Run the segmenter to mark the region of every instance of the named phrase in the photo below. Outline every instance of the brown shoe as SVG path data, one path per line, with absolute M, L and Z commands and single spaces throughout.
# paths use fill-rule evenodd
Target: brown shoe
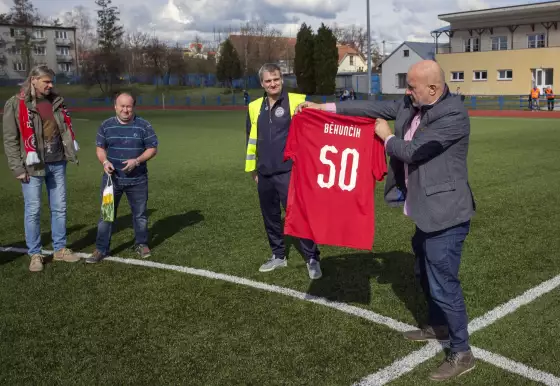
M 90 257 L 89 257 L 85 260 L 87 264 L 88 263 L 93 264 L 101 262 L 101 261 L 107 256 L 98 250 L 96 248 Z
M 80 257 L 76 255 L 73 251 L 67 248 L 63 248 L 58 251 L 55 252 L 53 256 L 53 260 L 58 261 L 72 262 L 76 262 L 80 260 Z
M 29 271 L 34 272 L 39 272 L 43 270 L 44 264 L 43 265 L 44 260 L 44 256 L 40 254 L 35 254 L 31 256 L 31 261 L 29 267 Z
M 444 361 L 434 372 L 430 374 L 429 379 L 436 381 L 442 381 L 457 377 L 470 371 L 475 368 L 475 358 L 471 350 L 463 352 L 453 352 L 449 353 Z
M 415 341 L 421 341 L 434 340 L 445 341 L 449 340 L 449 332 L 447 326 L 427 326 L 421 329 L 409 331 L 403 333 L 404 337 L 407 339 Z

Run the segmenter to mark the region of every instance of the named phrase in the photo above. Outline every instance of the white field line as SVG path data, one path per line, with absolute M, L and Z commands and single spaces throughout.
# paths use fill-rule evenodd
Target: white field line
M 519 296 L 509 301 L 498 306 L 480 317 L 473 319 L 469 324 L 469 334 L 473 333 L 487 327 L 502 318 L 514 312 L 522 306 L 530 303 L 539 297 L 551 291 L 560 286 L 560 274 L 550 280 L 546 281 L 535 287 L 528 290 Z M 411 370 L 417 364 L 419 364 L 435 356 L 440 351 L 433 351 L 427 346 L 423 349 L 419 350 L 408 356 L 395 362 L 391 365 L 363 379 L 358 385 L 363 386 L 383 385 L 403 375 Z M 507 370 L 516 369 L 516 371 L 510 370 L 513 372 L 525 376 L 525 374 L 538 374 L 545 379 L 559 379 L 550 374 L 536 370 L 524 365 L 516 368 L 516 362 L 507 359 L 496 355 L 496 357 L 502 358 L 509 367 L 498 366 Z M 484 354 L 478 358 L 496 365 L 496 358 L 483 353 L 492 354 L 478 348 L 472 347 L 473 352 L 477 357 L 476 352 Z M 393 377 L 389 379 L 386 377 L 389 373 Z M 431 357 L 425 357 L 430 353 Z M 560 383 L 553 383 L 556 385 L 560 385 Z M 535 379 L 527 376 L 530 379 Z
M 560 275 L 557 276 L 538 285 L 526 291 L 522 294 L 514 298 L 509 301 L 498 306 L 492 310 L 481 316 L 472 320 L 469 324 L 469 333 L 473 333 L 490 325 L 502 318 L 514 312 L 522 306 L 529 304 L 541 296 L 555 289 L 560 286 Z
M 431 342 L 420 349 L 394 362 L 390 365 L 382 369 L 377 372 L 363 378 L 358 382 L 353 385 L 355 386 L 373 386 L 384 385 L 413 370 L 417 366 L 434 357 L 442 350 L 442 345 L 437 342 Z
M 549 386 L 560 385 L 560 378 L 548 373 L 538 370 L 536 370 L 523 364 L 485 350 L 474 347 L 472 349 L 473 353 L 476 357 L 505 370 L 522 376 L 531 380 L 542 383 Z
M 331 301 L 305 293 L 286 288 L 225 274 L 182 266 L 165 264 L 147 260 L 125 259 L 118 257 L 107 257 L 106 260 L 132 265 L 168 270 L 219 280 L 263 290 L 326 306 L 388 327 L 394 330 L 401 332 L 416 328 L 415 327 L 375 313 L 371 311 L 343 303 Z M 422 348 L 396 361 L 389 366 L 362 379 L 355 385 L 363 386 L 384 385 L 411 371 L 417 366 L 434 357 L 443 349 L 442 343 L 436 342 L 430 342 Z M 547 281 L 487 313 L 481 317 L 474 319 L 469 325 L 469 332 L 474 332 L 486 327 L 555 288 L 560 285 L 560 274 L 556 277 Z M 560 379 L 551 374 L 541 371 L 484 350 L 475 347 L 471 347 L 475 356 L 480 359 L 506 370 L 520 375 L 532 380 L 540 381 L 547 385 L 560 385 Z M 0 247 L 0 252 L 7 252 L 26 253 L 28 249 L 9 247 Z M 75 253 L 82 258 L 88 258 L 90 254 L 80 253 Z M 50 254 L 54 251 L 43 250 L 44 254 Z
M 128 259 L 117 257 L 107 257 L 106 260 L 132 265 L 161 269 L 174 271 L 219 280 L 250 287 L 299 299 L 322 305 L 339 310 L 348 314 L 354 315 L 378 324 L 384 325 L 396 331 L 403 332 L 415 328 L 415 327 L 359 307 L 349 305 L 344 303 L 332 301 L 305 293 L 282 287 L 268 284 L 234 276 L 200 269 L 191 268 L 183 266 L 164 264 L 148 260 Z M 8 248 L 0 247 L 0 252 L 9 252 L 26 253 L 28 249 L 6 247 Z M 75 253 L 82 258 L 87 258 L 91 254 L 79 253 Z M 44 253 L 49 254 L 54 252 L 45 250 Z

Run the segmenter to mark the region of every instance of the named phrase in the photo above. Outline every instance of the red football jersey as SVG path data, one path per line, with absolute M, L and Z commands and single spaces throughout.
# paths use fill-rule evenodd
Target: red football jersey
M 374 195 L 375 181 L 382 181 L 387 171 L 387 165 L 383 141 L 375 133 L 375 119 L 345 116 L 313 109 L 305 109 L 300 114 L 295 115 L 291 123 L 284 156 L 284 160 L 293 159 L 293 164 L 287 203 L 284 233 L 297 237 L 311 239 L 320 244 L 340 246 L 367 250 L 371 250 L 374 239 Z

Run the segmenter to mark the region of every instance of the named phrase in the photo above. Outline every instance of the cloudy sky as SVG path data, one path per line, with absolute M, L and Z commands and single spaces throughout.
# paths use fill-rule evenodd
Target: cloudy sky
M 366 26 L 366 0 L 136 0 L 132 1 L 120 0 L 113 0 L 113 4 L 118 6 L 121 11 L 121 20 L 128 30 L 137 30 L 153 33 L 166 40 L 186 42 L 198 35 L 207 40 L 213 40 L 213 30 L 236 28 L 242 23 L 256 18 L 274 25 L 286 35 L 294 38 L 301 23 L 305 22 L 316 28 L 320 23 L 346 25 L 354 23 Z M 539 2 L 531 0 L 370 0 L 371 27 L 373 36 L 379 41 L 386 40 L 386 51 L 389 52 L 404 40 L 432 41 L 429 31 L 444 25 L 438 18 L 437 14 L 501 6 Z M 92 10 L 92 17 L 96 6 L 93 0 L 34 0 L 33 3 L 44 16 L 56 17 L 78 5 L 82 5 Z M 0 12 L 5 12 L 12 4 L 12 0 L 0 0 Z

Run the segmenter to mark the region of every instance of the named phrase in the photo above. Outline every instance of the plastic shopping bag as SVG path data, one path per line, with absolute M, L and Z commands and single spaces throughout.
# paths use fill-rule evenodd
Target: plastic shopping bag
M 103 192 L 101 209 L 102 217 L 103 221 L 112 222 L 114 221 L 114 193 L 112 179 L 109 174 L 107 177 L 107 183 L 105 188 Z

